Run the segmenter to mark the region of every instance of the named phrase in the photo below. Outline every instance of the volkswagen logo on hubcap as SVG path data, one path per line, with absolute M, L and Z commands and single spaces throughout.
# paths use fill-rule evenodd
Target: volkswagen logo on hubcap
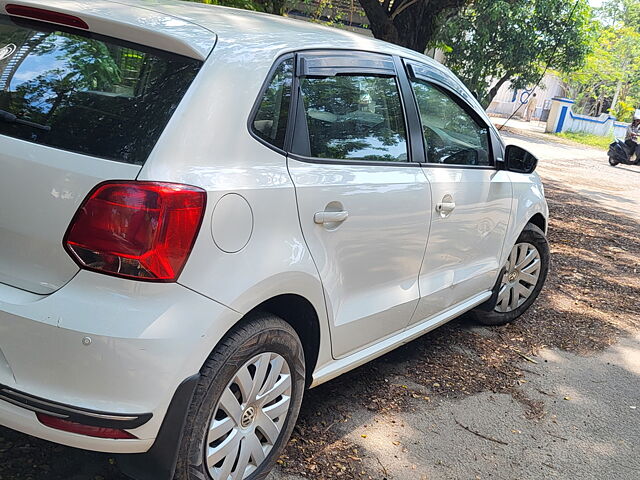
M 247 428 L 253 421 L 255 417 L 256 413 L 256 411 L 254 407 L 248 407 L 243 413 L 241 419 L 241 427 L 243 428 Z
M 11 56 L 17 50 L 17 46 L 14 44 L 8 44 L 0 49 L 0 60 L 3 60 Z

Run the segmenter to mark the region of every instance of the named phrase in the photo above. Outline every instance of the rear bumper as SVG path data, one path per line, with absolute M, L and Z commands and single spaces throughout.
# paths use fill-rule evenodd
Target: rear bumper
M 0 424 L 11 429 L 56 443 L 82 449 L 104 452 L 117 453 L 146 452 L 154 443 L 153 439 L 120 440 L 102 439 L 69 433 L 49 428 L 39 422 L 34 412 L 4 401 L 0 399 Z
M 0 284 L 0 424 L 31 435 L 68 446 L 111 453 L 146 453 L 154 443 L 175 393 L 185 379 L 198 373 L 204 360 L 226 330 L 240 318 L 239 314 L 178 284 L 156 284 L 131 281 L 82 271 L 64 287 L 49 296 L 35 295 Z M 101 421 L 114 422 L 138 438 L 119 440 L 95 438 L 56 430 L 42 425 L 36 418 L 36 409 L 74 415 L 70 420 L 93 425 Z
M 79 408 L 54 402 L 31 395 L 0 384 L 0 400 L 17 406 L 35 413 L 41 413 L 58 418 L 84 425 L 114 429 L 119 430 L 130 430 L 135 429 L 145 424 L 152 418 L 152 414 L 148 413 L 144 414 L 130 414 L 102 412 Z

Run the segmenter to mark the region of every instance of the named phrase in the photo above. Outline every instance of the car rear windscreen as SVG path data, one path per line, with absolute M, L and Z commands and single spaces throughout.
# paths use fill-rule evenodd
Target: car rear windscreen
M 201 61 L 94 34 L 36 22 L 19 21 L 0 15 L 0 134 L 60 149 L 132 164 L 143 165 L 168 122 L 202 65 Z

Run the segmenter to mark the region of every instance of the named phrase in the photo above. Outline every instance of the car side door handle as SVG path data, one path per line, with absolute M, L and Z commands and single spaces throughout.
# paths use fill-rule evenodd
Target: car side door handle
M 441 212 L 450 212 L 454 210 L 456 206 L 457 205 L 453 202 L 441 202 L 436 204 L 436 211 Z
M 453 212 L 456 207 L 456 204 L 452 195 L 450 194 L 445 194 L 440 202 L 436 204 L 435 209 L 438 214 L 443 218 L 447 217 Z
M 444 201 L 436 204 L 436 211 L 440 216 L 444 218 L 449 216 L 454 210 L 456 206 L 455 202 L 449 201 Z
M 340 223 L 345 221 L 348 217 L 348 211 L 334 211 L 336 212 L 328 211 L 324 211 L 322 212 L 318 212 L 314 214 L 314 221 L 316 224 L 335 223 Z

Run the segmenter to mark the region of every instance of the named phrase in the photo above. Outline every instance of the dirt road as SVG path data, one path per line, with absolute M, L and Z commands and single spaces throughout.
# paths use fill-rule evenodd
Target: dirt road
M 505 133 L 508 143 L 520 144 L 540 157 L 539 172 L 545 182 L 552 218 L 550 234 L 554 269 L 538 304 L 514 325 L 497 328 L 479 328 L 464 320 L 452 323 L 373 363 L 309 393 L 294 441 L 273 480 L 352 478 L 397 479 L 635 479 L 640 478 L 640 247 L 640 167 L 610 167 L 602 150 Z
M 536 154 L 540 161 L 538 172 L 544 180 L 563 184 L 569 186 L 575 191 L 596 202 L 603 207 L 636 219 L 640 219 L 640 166 L 619 165 L 612 168 L 608 163 L 606 152 L 601 150 L 568 142 L 564 143 L 554 142 L 538 137 L 527 137 L 507 133 L 502 135 L 510 142 L 525 147 Z
M 640 479 L 640 248 L 639 237 L 640 167 L 609 167 L 602 151 L 507 134 L 509 141 L 530 149 L 540 157 L 539 171 L 545 182 L 552 215 L 550 234 L 554 267 L 540 301 L 515 324 L 496 328 L 480 328 L 462 318 L 338 379 L 308 392 L 298 426 L 278 469 L 268 480 L 335 479 L 549 479 Z M 57 446 L 0 428 L 0 480 L 124 480 L 110 457 Z

